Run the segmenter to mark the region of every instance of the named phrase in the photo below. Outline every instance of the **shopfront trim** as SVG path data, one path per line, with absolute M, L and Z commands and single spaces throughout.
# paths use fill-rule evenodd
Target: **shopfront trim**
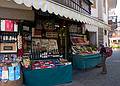
M 102 28 L 106 28 L 110 29 L 110 27 L 108 25 L 101 21 L 91 16 L 86 15 L 76 11 L 70 8 L 55 2 L 51 0 L 33 0 L 35 1 L 31 0 L 12 0 L 14 1 L 18 4 L 23 4 L 24 2 L 24 5 L 28 6 L 26 7 L 31 7 L 32 5 L 35 9 L 39 10 L 37 9 L 40 9 L 44 12 L 48 11 L 49 13 L 53 13 L 57 15 L 63 16 L 67 18 L 75 20 L 86 23 L 92 25 Z

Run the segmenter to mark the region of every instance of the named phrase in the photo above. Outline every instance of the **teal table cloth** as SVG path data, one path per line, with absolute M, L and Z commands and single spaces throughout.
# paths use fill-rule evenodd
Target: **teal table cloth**
M 101 55 L 99 53 L 97 54 L 84 55 L 74 54 L 72 55 L 73 63 L 73 67 L 75 68 L 84 69 L 93 68 L 94 67 L 101 62 Z
M 72 81 L 72 65 L 70 64 L 71 65 L 58 66 L 55 68 L 40 69 L 34 70 L 24 70 L 23 72 L 24 80 L 24 84 L 27 86 L 55 86 L 55 85 L 67 83 Z

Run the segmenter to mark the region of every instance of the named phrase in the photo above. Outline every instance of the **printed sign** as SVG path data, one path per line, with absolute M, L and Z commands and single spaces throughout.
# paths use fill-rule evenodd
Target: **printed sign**
M 8 31 L 13 32 L 14 31 L 14 27 L 12 26 L 14 26 L 14 22 L 11 20 L 5 20 L 5 31 Z

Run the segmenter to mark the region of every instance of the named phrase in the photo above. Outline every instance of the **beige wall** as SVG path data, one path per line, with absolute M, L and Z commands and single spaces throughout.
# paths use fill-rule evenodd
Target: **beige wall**
M 16 9 L 6 8 L 1 8 L 0 6 L 0 18 L 6 18 L 13 19 L 17 19 L 28 20 L 33 21 L 34 19 L 34 12 L 30 10 L 22 10 L 18 9 L 20 10 Z
M 28 20 L 33 21 L 34 19 L 34 11 L 33 13 L 31 6 L 30 8 L 25 6 L 25 5 L 22 4 L 22 5 L 17 4 L 11 0 L 11 1 L 4 0 L 0 0 L 0 18 L 16 19 Z
M 9 0 L 0 0 L 0 7 L 10 8 L 19 9 L 28 10 L 32 10 L 32 8 L 31 7 L 27 7 L 23 4 L 18 4 L 13 1 L 14 0 L 7 1 Z

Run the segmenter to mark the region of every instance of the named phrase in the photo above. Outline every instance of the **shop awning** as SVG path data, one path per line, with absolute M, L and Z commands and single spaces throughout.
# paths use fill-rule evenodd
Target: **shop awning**
M 99 20 L 91 16 L 83 14 L 79 12 L 68 7 L 55 2 L 51 0 L 12 0 L 14 1 L 18 4 L 24 4 L 28 7 L 31 7 L 32 6 L 36 9 L 40 9 L 44 12 L 48 11 L 49 13 L 53 13 L 57 15 L 63 16 L 67 18 L 68 18 L 82 22 L 96 26 L 102 28 L 106 28 L 110 29 L 110 27 L 102 21 Z M 11 0 L 7 0 L 9 1 Z

